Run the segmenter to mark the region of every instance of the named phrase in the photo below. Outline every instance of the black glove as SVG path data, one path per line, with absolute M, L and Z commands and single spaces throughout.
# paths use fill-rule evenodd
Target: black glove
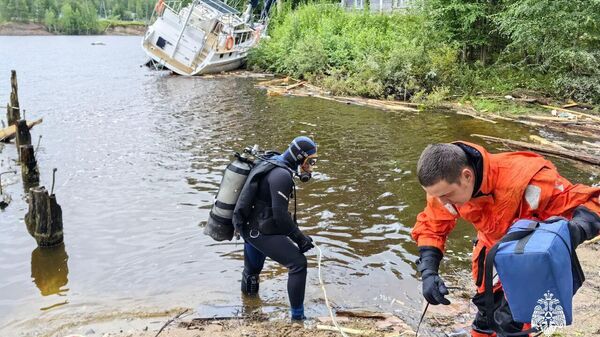
M 432 247 L 419 247 L 420 257 L 417 261 L 417 270 L 421 273 L 423 288 L 423 296 L 431 305 L 436 305 L 440 304 L 449 305 L 450 301 L 443 296 L 450 294 L 443 281 L 439 276 L 438 271 L 440 262 L 443 256 L 442 252 L 438 248 Z
M 291 240 L 295 242 L 298 246 L 300 253 L 304 253 L 309 250 L 315 247 L 312 243 L 312 238 L 304 234 L 300 229 L 296 228 L 293 232 L 288 235 Z
M 572 248 L 573 250 L 580 244 L 587 240 L 595 238 L 600 233 L 600 216 L 586 207 L 584 206 L 578 206 L 574 211 L 573 216 L 569 224 L 569 229 L 571 238 Z

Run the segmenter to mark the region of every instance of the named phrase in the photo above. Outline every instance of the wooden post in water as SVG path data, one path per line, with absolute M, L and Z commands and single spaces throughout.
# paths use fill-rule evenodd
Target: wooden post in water
M 18 150 L 19 157 L 19 161 L 21 161 L 20 151 L 20 147 L 24 145 L 31 145 L 31 136 L 27 124 L 26 120 L 22 119 L 17 122 L 16 127 L 16 145 Z
M 20 114 L 20 108 L 18 96 L 18 86 L 17 82 L 16 71 L 12 69 L 11 74 L 11 88 L 12 88 L 10 96 L 10 103 L 7 107 L 7 118 L 8 126 L 14 125 L 21 119 Z
M 39 247 L 49 247 L 58 245 L 63 243 L 63 233 L 62 210 L 60 206 L 57 202 L 54 194 L 49 195 L 47 190 L 43 186 L 29 189 L 29 210 L 25 217 L 25 221 L 28 231 L 35 239 Z
M 19 156 L 21 164 L 21 168 L 23 183 L 24 187 L 26 191 L 32 187 L 39 186 L 39 171 L 36 160 L 33 146 L 30 144 L 26 145 L 21 145 L 19 148 Z

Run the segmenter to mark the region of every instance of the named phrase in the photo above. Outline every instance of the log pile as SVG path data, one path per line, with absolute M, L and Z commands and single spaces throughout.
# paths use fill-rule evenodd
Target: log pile
M 562 145 L 544 139 L 543 144 L 538 144 L 501 138 L 476 134 L 472 134 L 472 136 L 484 139 L 484 140 L 488 141 L 501 143 L 511 148 L 518 148 L 531 150 L 542 153 L 587 163 L 595 165 L 600 165 L 600 152 L 596 148 L 593 153 L 590 153 L 582 147 L 578 150 L 565 149 Z M 537 137 L 538 141 L 541 137 Z
M 311 97 L 323 99 L 351 105 L 365 106 L 392 111 L 399 111 L 418 112 L 418 104 L 398 101 L 380 100 L 356 97 L 336 96 L 327 91 L 303 81 L 298 81 L 288 77 L 259 82 L 256 87 L 267 90 L 267 95 L 272 96 L 284 96 Z

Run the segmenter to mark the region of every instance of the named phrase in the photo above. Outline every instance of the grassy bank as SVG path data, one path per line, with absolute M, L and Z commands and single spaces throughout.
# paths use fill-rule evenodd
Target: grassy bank
M 600 37 L 596 28 L 591 29 L 587 39 L 595 41 L 578 47 L 575 41 L 570 53 L 537 51 L 538 57 L 532 60 L 525 51 L 515 47 L 509 31 L 498 37 L 476 36 L 465 42 L 468 32 L 459 35 L 452 27 L 460 23 L 461 18 L 445 18 L 434 15 L 439 8 L 424 7 L 400 14 L 383 15 L 362 11 L 345 11 L 335 4 L 304 4 L 293 10 L 288 8 L 274 18 L 269 28 L 271 38 L 263 41 L 250 55 L 249 64 L 255 69 L 286 75 L 305 80 L 325 88 L 338 95 L 354 95 L 366 97 L 407 100 L 429 104 L 437 104 L 446 100 L 480 101 L 479 96 L 508 95 L 520 90 L 559 100 L 573 99 L 578 101 L 596 104 L 600 103 L 600 71 L 594 64 L 600 63 L 600 54 L 592 48 Z M 495 21 L 496 27 L 490 30 L 489 35 L 497 34 L 503 22 Z M 550 36 L 556 40 L 555 49 L 560 49 L 563 37 Z M 578 69 L 567 64 L 574 65 L 583 59 L 588 61 Z M 494 108 L 494 102 L 483 99 L 488 108 Z M 432 7 L 437 1 L 427 1 Z M 506 102 L 497 107 L 502 109 Z M 521 111 L 517 106 L 515 112 Z

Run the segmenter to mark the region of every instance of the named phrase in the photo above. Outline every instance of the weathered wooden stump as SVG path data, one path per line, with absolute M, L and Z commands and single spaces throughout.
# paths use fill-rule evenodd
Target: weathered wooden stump
M 54 194 L 49 195 L 47 190 L 43 186 L 29 189 L 29 210 L 25 217 L 25 221 L 28 231 L 35 239 L 39 247 L 50 247 L 63 243 L 63 233 L 62 210 L 60 206 L 57 202 Z
M 24 188 L 27 192 L 31 187 L 35 187 L 39 185 L 39 171 L 36 160 L 33 147 L 30 143 L 29 145 L 21 145 L 19 148 L 19 156 L 21 164 L 21 170 Z
M 21 119 L 20 114 L 20 108 L 18 96 L 18 86 L 17 82 L 16 71 L 12 69 L 11 74 L 11 86 L 12 90 L 10 96 L 10 103 L 7 107 L 7 118 L 8 126 L 14 125 Z
M 22 119 L 17 122 L 16 127 L 16 145 L 18 150 L 19 148 L 19 161 L 21 161 L 20 151 L 20 147 L 24 145 L 31 145 L 31 135 L 26 120 Z

